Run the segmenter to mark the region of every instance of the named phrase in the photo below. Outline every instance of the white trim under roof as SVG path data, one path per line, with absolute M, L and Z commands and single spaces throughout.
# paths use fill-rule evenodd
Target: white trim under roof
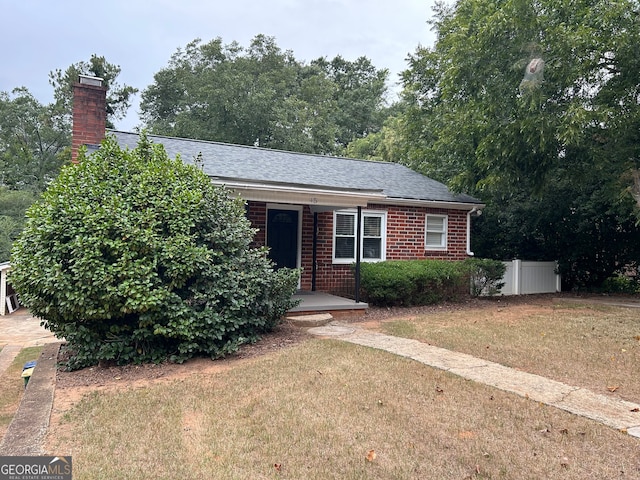
M 245 183 L 230 181 L 221 181 L 217 179 L 212 179 L 212 183 L 224 186 L 246 200 L 305 205 L 315 205 L 345 207 L 365 207 L 370 203 L 379 203 L 385 200 L 386 196 L 378 190 L 355 190 L 329 189 L 267 184 Z
M 450 202 L 444 201 L 410 199 L 406 199 L 385 197 L 384 199 L 378 202 L 378 203 L 386 205 L 395 205 L 408 206 L 423 207 L 438 208 L 454 210 L 464 210 L 481 209 L 485 207 L 485 204 L 479 203 Z
M 431 200 L 395 198 L 386 196 L 381 190 L 348 189 L 327 187 L 263 182 L 265 183 L 243 181 L 238 179 L 214 177 L 210 179 L 214 184 L 224 186 L 246 200 L 255 201 L 331 207 L 366 207 L 370 204 L 394 205 L 437 208 L 468 211 L 474 209 L 482 209 L 486 205 L 479 203 L 442 201 Z

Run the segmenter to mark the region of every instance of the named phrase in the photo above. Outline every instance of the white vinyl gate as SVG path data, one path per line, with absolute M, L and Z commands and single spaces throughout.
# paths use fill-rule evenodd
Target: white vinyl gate
M 556 262 L 543 262 L 515 260 L 508 262 L 504 262 L 506 266 L 505 274 L 503 278 L 504 284 L 499 294 L 506 295 L 534 294 L 541 293 L 553 293 L 561 291 L 561 279 L 560 275 L 556 273 L 557 266 Z

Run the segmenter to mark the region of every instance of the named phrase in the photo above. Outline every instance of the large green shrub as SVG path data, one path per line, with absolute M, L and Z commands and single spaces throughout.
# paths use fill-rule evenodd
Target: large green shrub
M 469 292 L 467 270 L 462 262 L 458 262 L 435 260 L 407 260 L 405 261 L 390 261 L 361 264 L 361 285 L 364 296 L 370 304 L 382 306 L 401 306 L 426 305 L 454 299 Z
M 127 363 L 164 360 L 167 356 L 178 362 L 199 354 L 218 357 L 235 350 L 243 343 L 253 341 L 259 334 L 272 328 L 292 305 L 291 298 L 297 283 L 297 270 L 274 270 L 263 249 L 249 248 L 254 232 L 244 214 L 243 201 L 231 198 L 224 188 L 213 186 L 205 174 L 195 167 L 168 158 L 162 146 L 151 144 L 143 133 L 136 149 L 124 151 L 109 137 L 92 156 L 82 156 L 79 166 L 66 166 L 43 195 L 43 200 L 29 208 L 27 225 L 12 250 L 12 283 L 21 294 L 21 299 L 33 314 L 43 319 L 44 325 L 67 342 L 73 355 L 68 366 L 75 369 L 101 362 Z

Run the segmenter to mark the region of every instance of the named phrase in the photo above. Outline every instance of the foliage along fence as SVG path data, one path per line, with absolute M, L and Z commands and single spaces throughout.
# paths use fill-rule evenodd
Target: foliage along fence
M 498 294 L 505 295 L 537 294 L 542 293 L 553 293 L 561 291 L 561 277 L 557 272 L 557 262 L 543 262 L 514 260 L 509 262 L 505 262 L 506 270 L 503 279 L 504 285 Z

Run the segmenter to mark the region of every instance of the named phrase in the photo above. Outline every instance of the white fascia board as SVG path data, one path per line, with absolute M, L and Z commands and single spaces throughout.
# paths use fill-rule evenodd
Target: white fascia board
M 423 200 L 411 199 L 389 198 L 388 197 L 378 203 L 386 205 L 412 206 L 417 207 L 425 207 L 467 211 L 468 210 L 485 208 L 486 204 L 478 203 L 450 202 L 442 201 Z
M 386 199 L 385 195 L 377 191 L 359 191 L 336 189 L 326 189 L 310 187 L 248 183 L 218 181 L 214 179 L 212 183 L 224 186 L 246 200 L 307 205 L 316 205 L 346 207 L 355 207 L 359 206 L 366 207 L 368 203 L 378 203 Z

